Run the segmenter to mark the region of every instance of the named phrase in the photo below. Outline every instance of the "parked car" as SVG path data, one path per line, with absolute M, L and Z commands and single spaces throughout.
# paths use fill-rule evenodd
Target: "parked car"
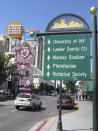
M 16 98 L 14 102 L 14 104 L 17 110 L 19 110 L 20 107 L 32 108 L 30 109 L 35 110 L 37 108 L 41 108 L 42 104 L 42 102 L 38 95 L 26 93 L 20 93 Z
M 69 95 L 63 94 L 61 98 L 61 108 L 68 107 L 73 108 L 74 106 L 74 99 Z M 59 108 L 59 106 L 60 98 L 58 96 L 57 101 L 57 108 Z

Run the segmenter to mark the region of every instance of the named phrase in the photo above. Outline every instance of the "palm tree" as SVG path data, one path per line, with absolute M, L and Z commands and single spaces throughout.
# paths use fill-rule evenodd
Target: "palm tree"
M 16 65 L 11 62 L 11 58 L 13 58 L 13 55 L 12 54 L 6 55 L 4 53 L 0 52 L 0 84 L 2 84 L 5 79 L 6 81 L 6 77 L 7 79 L 8 77 L 13 71 L 16 67 Z

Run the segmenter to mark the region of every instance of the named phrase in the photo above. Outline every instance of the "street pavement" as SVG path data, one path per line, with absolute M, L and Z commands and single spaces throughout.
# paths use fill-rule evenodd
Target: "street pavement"
M 75 111 L 70 113 L 64 114 L 62 115 L 62 131 L 87 131 L 93 131 L 93 102 L 91 101 L 77 101 L 78 110 Z M 45 120 L 43 120 L 38 123 L 32 127 L 29 131 L 58 131 L 57 129 L 58 117 L 59 116 L 53 116 L 55 117 L 51 117 Z M 60 131 L 61 131 L 60 129 L 59 131 Z
M 79 109 L 73 112 L 70 112 L 62 115 L 62 120 L 61 118 L 62 124 L 62 131 L 93 131 L 93 102 L 91 101 L 76 101 L 78 108 Z M 46 119 L 44 119 L 35 124 L 31 129 L 28 129 L 28 131 L 59 131 L 57 130 L 58 116 L 52 116 L 54 117 L 50 117 Z M 0 105 L 13 105 L 13 100 L 8 100 L 10 101 L 0 102 Z

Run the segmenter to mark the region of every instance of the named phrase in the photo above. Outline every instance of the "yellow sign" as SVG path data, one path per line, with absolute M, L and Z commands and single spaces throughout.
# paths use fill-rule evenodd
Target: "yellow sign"
M 52 26 L 52 30 L 54 28 L 68 28 L 79 27 L 83 27 L 83 24 L 78 22 L 72 21 L 69 22 L 69 24 L 66 24 L 64 18 L 63 20 L 62 18 L 61 23 L 56 23 Z
M 9 36 L 9 37 L 13 38 L 20 39 L 24 33 L 24 29 L 22 25 L 23 24 L 21 24 L 18 22 L 13 22 L 9 24 L 7 28 L 7 33 Z

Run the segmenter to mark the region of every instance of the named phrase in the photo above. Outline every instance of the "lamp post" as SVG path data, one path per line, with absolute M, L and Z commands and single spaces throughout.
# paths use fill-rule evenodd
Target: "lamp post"
M 98 100 L 97 102 L 98 98 L 98 79 L 97 81 L 98 77 L 98 68 L 97 70 L 98 66 L 98 52 L 97 37 L 97 18 L 96 14 L 98 11 L 98 9 L 96 7 L 92 7 L 90 10 L 90 11 L 92 15 L 92 48 L 93 62 L 93 89 L 94 87 L 93 92 L 93 126 L 94 130 L 93 128 L 94 131 L 98 131 L 98 124 L 97 126 L 98 122 Z

